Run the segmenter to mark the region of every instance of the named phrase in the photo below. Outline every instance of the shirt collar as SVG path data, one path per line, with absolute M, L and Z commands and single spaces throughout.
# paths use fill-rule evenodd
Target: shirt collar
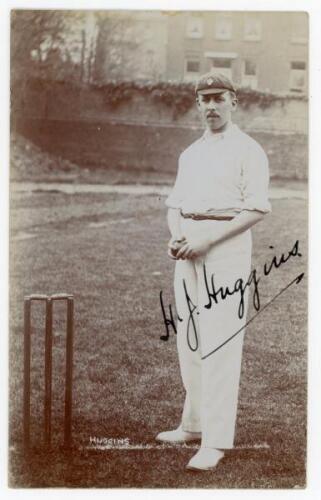
M 203 140 L 212 140 L 216 141 L 217 140 L 221 140 L 229 136 L 235 132 L 239 129 L 237 125 L 232 123 L 233 122 L 229 122 L 228 127 L 223 131 L 225 132 L 217 133 L 213 133 L 208 129 L 206 129 L 202 137 L 200 138 Z

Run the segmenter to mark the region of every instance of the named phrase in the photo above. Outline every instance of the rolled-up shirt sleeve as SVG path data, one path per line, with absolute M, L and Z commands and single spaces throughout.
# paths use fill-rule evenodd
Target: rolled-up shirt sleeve
M 259 144 L 255 143 L 252 143 L 248 150 L 243 166 L 242 173 L 243 173 L 242 186 L 243 210 L 257 210 L 264 213 L 267 213 L 271 211 L 271 205 L 268 198 L 269 176 L 269 170 L 268 159 L 265 153 Z
M 178 169 L 175 183 L 173 189 L 168 197 L 165 201 L 165 205 L 170 208 L 181 209 L 184 199 L 185 191 L 184 186 L 182 158 L 182 155 L 181 155 L 178 162 Z

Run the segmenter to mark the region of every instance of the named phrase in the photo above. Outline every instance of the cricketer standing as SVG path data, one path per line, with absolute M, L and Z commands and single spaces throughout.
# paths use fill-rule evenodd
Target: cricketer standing
M 173 189 L 166 201 L 168 209 L 168 224 L 171 235 L 168 248 L 168 255 L 176 260 L 174 284 L 177 313 L 180 319 L 177 326 L 177 345 L 181 376 L 186 393 L 181 422 L 178 428 L 160 433 L 156 436 L 157 441 L 178 443 L 201 440 L 200 448 L 187 465 L 187 469 L 206 470 L 215 468 L 224 454 L 223 450 L 233 448 L 234 442 L 242 353 L 248 298 L 248 288 L 244 291 L 244 314 L 240 314 L 240 295 L 235 293 L 216 301 L 210 301 L 208 288 L 212 278 L 216 290 L 225 289 L 233 290 L 240 279 L 246 282 L 250 276 L 252 243 L 250 227 L 262 220 L 271 209 L 268 199 L 268 186 L 269 178 L 267 157 L 260 145 L 232 122 L 232 115 L 238 105 L 235 84 L 223 74 L 212 72 L 201 77 L 196 86 L 196 103 L 206 128 L 203 136 L 190 145 L 180 156 L 176 181 Z M 242 331 L 229 342 L 225 342 L 238 330 Z M 191 323 L 191 303 L 195 308 Z

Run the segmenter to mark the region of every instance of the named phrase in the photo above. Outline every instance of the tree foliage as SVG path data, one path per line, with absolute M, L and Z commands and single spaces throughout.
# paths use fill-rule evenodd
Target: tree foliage
M 59 11 L 21 10 L 13 10 L 11 16 L 11 76 L 13 80 L 25 81 L 32 77 L 51 77 L 55 67 L 54 60 L 57 55 L 57 48 L 62 41 L 63 21 L 63 17 Z M 42 48 L 46 48 L 46 52 L 52 52 L 51 57 L 44 58 L 42 54 Z
M 130 73 L 132 61 L 130 55 L 137 46 L 138 42 L 134 39 L 127 16 L 120 12 L 90 11 L 42 10 L 13 10 L 11 17 L 11 74 L 12 82 L 26 82 L 30 79 L 40 79 L 52 81 L 70 81 L 89 85 L 107 73 L 111 80 L 116 75 L 121 78 L 120 70 Z

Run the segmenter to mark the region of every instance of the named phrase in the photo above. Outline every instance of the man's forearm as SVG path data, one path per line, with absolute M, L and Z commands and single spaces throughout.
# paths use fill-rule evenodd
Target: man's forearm
M 244 210 L 232 220 L 227 224 L 218 225 L 215 229 L 215 234 L 211 235 L 210 236 L 212 244 L 216 244 L 239 234 L 245 231 L 250 228 L 258 222 L 263 219 L 264 213 L 254 210 Z
M 261 212 L 257 211 L 243 211 L 228 223 L 215 224 L 212 230 L 210 228 L 206 228 L 206 233 L 200 233 L 199 235 L 193 234 L 187 237 L 185 236 L 179 248 L 175 254 L 175 259 L 187 259 L 194 258 L 207 252 L 210 248 L 247 230 L 262 219 L 265 215 Z M 177 239 L 181 238 L 181 233 L 175 231 L 180 231 L 179 223 L 180 219 L 180 215 L 178 211 L 178 215 L 172 212 L 168 214 L 169 226 L 173 237 Z

